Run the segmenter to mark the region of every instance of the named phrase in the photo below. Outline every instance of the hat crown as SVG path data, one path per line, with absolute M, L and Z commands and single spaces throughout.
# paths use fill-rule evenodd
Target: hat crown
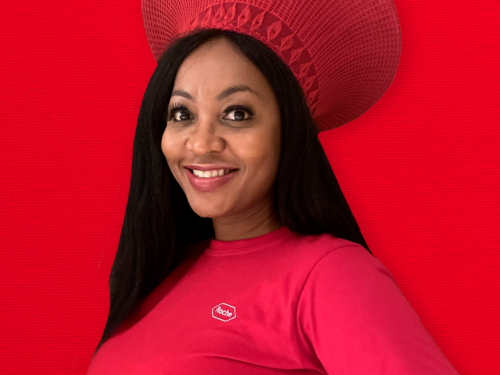
M 291 69 L 301 85 L 305 95 L 308 106 L 313 117 L 317 103 L 318 81 L 314 63 L 306 47 L 293 30 L 274 14 L 254 5 L 233 1 L 227 1 L 219 3 L 211 4 L 191 18 L 189 22 L 184 23 L 180 29 L 180 36 L 198 28 L 215 28 L 223 30 L 233 30 L 237 25 L 238 31 L 252 36 L 268 45 Z

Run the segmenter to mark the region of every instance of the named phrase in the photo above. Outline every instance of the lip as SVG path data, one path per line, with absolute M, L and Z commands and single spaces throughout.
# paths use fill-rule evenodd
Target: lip
M 190 169 L 205 171 L 211 170 L 230 169 L 238 169 L 236 168 L 231 166 L 220 164 L 211 164 L 209 165 L 186 165 L 183 167 Z
M 222 176 L 207 178 L 199 177 L 193 174 L 189 169 L 191 166 L 186 166 L 185 168 L 188 179 L 194 189 L 201 192 L 209 192 L 217 189 L 224 185 L 231 180 L 238 171 L 238 170 Z M 234 169 L 232 168 L 217 168 L 211 167 L 204 170 L 218 169 Z M 197 169 L 201 167 L 194 168 L 198 170 L 202 170 L 204 169 Z

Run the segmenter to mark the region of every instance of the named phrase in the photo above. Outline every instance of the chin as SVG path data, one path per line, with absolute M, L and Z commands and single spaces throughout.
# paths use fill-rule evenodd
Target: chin
M 215 218 L 220 216 L 224 214 L 223 213 L 216 209 L 212 207 L 203 207 L 202 205 L 203 203 L 194 205 L 190 203 L 190 206 L 195 213 L 199 216 L 205 218 Z
M 202 210 L 197 210 L 193 209 L 194 212 L 199 216 L 203 218 L 210 218 L 212 219 L 221 216 L 220 214 L 213 213 L 212 211 Z

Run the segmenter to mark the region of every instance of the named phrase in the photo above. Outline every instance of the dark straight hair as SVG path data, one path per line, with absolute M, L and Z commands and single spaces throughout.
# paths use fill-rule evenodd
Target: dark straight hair
M 234 32 L 215 29 L 197 30 L 175 40 L 161 57 L 147 87 L 140 109 L 133 147 L 132 168 L 129 194 L 118 248 L 109 279 L 110 297 L 110 309 L 104 332 L 96 350 L 109 338 L 124 321 L 135 305 L 146 297 L 185 259 L 193 245 L 214 236 L 214 231 L 211 218 L 200 218 L 191 208 L 183 191 L 172 175 L 161 149 L 161 139 L 166 126 L 164 119 L 178 69 L 186 57 L 203 44 L 211 40 L 223 37 L 229 41 L 261 71 L 275 91 L 281 114 L 281 152 L 279 166 L 273 189 L 273 197 L 276 212 L 281 223 L 292 231 L 303 235 L 316 235 L 327 233 L 362 245 L 371 254 L 339 185 L 318 137 L 318 133 L 308 107 L 301 87 L 290 68 L 265 44 L 249 36 Z

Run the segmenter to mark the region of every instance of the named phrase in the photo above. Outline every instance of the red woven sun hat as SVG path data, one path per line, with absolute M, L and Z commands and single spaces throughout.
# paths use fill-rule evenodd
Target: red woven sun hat
M 333 129 L 354 120 L 369 109 L 384 93 L 393 81 L 399 61 L 401 50 L 401 32 L 396 8 L 393 0 L 240 0 L 236 1 L 212 0 L 142 0 L 142 13 L 147 38 L 156 62 L 175 38 L 199 29 L 214 28 L 233 31 L 249 35 L 266 44 L 290 67 L 302 87 L 310 111 L 319 131 Z

